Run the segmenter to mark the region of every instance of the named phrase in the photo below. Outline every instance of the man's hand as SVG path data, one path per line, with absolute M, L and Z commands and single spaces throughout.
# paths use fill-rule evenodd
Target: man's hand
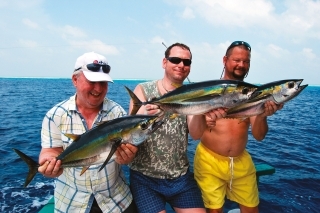
M 52 178 L 60 176 L 62 174 L 63 170 L 61 167 L 61 161 L 56 159 L 54 156 L 50 161 L 48 160 L 43 163 L 38 169 L 38 172 L 42 174 L 46 177 L 48 177 Z
M 136 154 L 137 150 L 138 152 L 138 147 L 135 146 L 131 144 L 121 144 L 118 148 L 116 152 L 116 156 L 115 161 L 120 164 L 127 164 L 131 162 L 134 158 Z
M 159 108 L 159 106 L 151 104 L 147 104 L 145 107 L 146 111 L 146 114 L 149 115 L 159 115 L 164 112 Z
M 42 148 L 39 158 L 39 165 L 38 172 L 47 177 L 53 178 L 61 175 L 63 171 L 63 168 L 61 168 L 61 162 L 59 159 L 57 162 L 56 158 L 63 150 L 63 148 L 61 147 L 58 147 L 54 148 Z
M 267 101 L 265 104 L 265 108 L 264 113 L 261 114 L 262 117 L 265 117 L 273 115 L 276 111 L 281 110 L 283 108 L 283 104 L 277 104 L 272 101 Z
M 206 123 L 209 129 L 210 128 L 211 128 L 215 126 L 216 124 L 216 120 L 221 119 L 219 118 L 223 118 L 228 114 L 226 113 L 227 109 L 221 108 L 217 108 L 219 109 L 215 109 L 210 111 L 206 113 L 205 112 L 205 117 Z

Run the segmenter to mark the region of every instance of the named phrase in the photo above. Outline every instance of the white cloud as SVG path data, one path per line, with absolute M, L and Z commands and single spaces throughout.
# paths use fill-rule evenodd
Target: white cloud
M 0 0 L 0 7 L 14 7 L 18 10 L 24 10 L 36 7 L 40 5 L 44 1 L 42 0 L 27 0 L 29 1 L 21 0 L 14 0 L 6 1 L 8 2 L 2 0 L 1 2 Z
M 314 54 L 312 49 L 308 48 L 304 48 L 302 51 L 302 53 L 307 59 L 311 60 L 316 58 L 316 55 Z
M 271 3 L 267 1 L 263 0 L 257 0 L 253 1 L 249 0 L 236 1 L 232 0 L 226 0 L 222 1 L 218 0 L 197 0 L 195 1 L 184 1 L 185 5 L 192 8 L 198 15 L 204 18 L 207 22 L 217 26 L 233 27 L 235 26 L 248 27 L 255 23 L 268 18 L 274 9 Z
M 165 42 L 163 38 L 159 36 L 156 36 L 151 39 L 151 43 L 160 43 L 160 45 L 163 41 L 165 44 Z
M 306 0 L 293 1 L 287 0 L 286 3 L 287 10 L 280 16 L 282 24 L 283 29 L 281 30 L 294 35 L 296 37 L 300 37 L 302 36 L 319 38 L 320 30 L 320 1 Z
M 55 33 L 65 39 L 74 38 L 83 38 L 87 37 L 86 33 L 81 29 L 77 27 L 72 27 L 74 26 L 67 25 L 60 27 L 50 25 L 49 24 L 48 29 L 54 33 Z
M 31 48 L 39 46 L 37 45 L 39 44 L 35 41 L 29 40 L 19 39 L 19 44 L 23 47 Z
M 135 19 L 131 17 L 127 17 L 126 20 L 130 22 L 135 24 L 139 24 L 139 22 Z
M 22 23 L 26 25 L 26 26 L 30 28 L 37 29 L 39 28 L 38 24 L 34 22 L 29 19 L 26 19 L 26 18 L 22 20 Z
M 182 18 L 187 19 L 194 19 L 195 17 L 194 12 L 193 14 L 193 10 L 188 7 L 186 7 L 182 14 Z
M 268 53 L 274 57 L 279 58 L 283 56 L 283 55 L 286 51 L 282 49 L 282 48 L 278 46 L 273 44 L 269 44 L 267 47 L 267 49 Z
M 274 6 L 270 0 L 236 0 L 223 0 L 225 1 L 217 0 L 183 0 L 175 3 L 176 5 L 181 4 L 183 7 L 192 8 L 192 13 L 196 16 L 202 17 L 204 19 L 213 26 L 231 29 L 234 28 L 241 28 L 257 32 L 257 30 L 270 31 L 275 35 L 286 37 L 289 35 L 294 35 L 292 39 L 298 40 L 302 37 L 308 38 L 306 37 L 320 38 L 320 1 L 308 0 L 287 0 L 283 2 L 276 2 L 283 6 L 283 10 L 276 11 Z
M 120 51 L 114 46 L 105 44 L 101 41 L 96 39 L 92 40 L 78 41 L 70 41 L 69 43 L 75 48 L 85 49 L 87 51 L 94 51 L 104 55 L 116 55 L 120 54 Z

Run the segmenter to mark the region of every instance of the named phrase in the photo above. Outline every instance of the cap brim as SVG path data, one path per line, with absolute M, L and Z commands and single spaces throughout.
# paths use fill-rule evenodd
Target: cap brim
M 96 82 L 105 81 L 114 83 L 113 82 L 113 81 L 110 76 L 111 75 L 101 72 L 95 72 L 87 71 L 83 71 L 83 73 L 88 80 L 92 82 Z

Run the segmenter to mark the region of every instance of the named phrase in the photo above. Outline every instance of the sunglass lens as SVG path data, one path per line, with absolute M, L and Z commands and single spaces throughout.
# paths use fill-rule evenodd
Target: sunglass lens
M 189 59 L 183 59 L 183 62 L 185 66 L 190 66 L 191 64 L 191 60 Z
M 91 64 L 87 64 L 87 69 L 91 71 L 96 72 L 100 70 L 100 66 L 102 68 L 103 72 L 108 74 L 110 71 L 111 67 L 107 64 L 102 65 L 93 63 Z
M 103 72 L 108 74 L 110 72 L 111 68 L 109 65 L 102 65 L 102 68 Z
M 182 59 L 178 57 L 169 57 L 167 58 L 171 63 L 175 64 L 179 64 L 182 60 L 184 65 L 185 66 L 190 66 L 191 64 L 191 60 L 189 59 Z
M 180 63 L 182 59 L 177 57 L 169 57 L 168 59 L 171 63 L 175 64 L 179 64 Z
M 99 70 L 101 66 L 102 65 L 91 63 L 93 64 L 87 64 L 87 69 L 91 71 L 95 71 L 93 72 L 99 71 Z
M 236 46 L 243 45 L 250 51 L 251 51 L 251 47 L 247 42 L 241 41 L 234 41 L 227 49 L 227 51 L 232 48 Z

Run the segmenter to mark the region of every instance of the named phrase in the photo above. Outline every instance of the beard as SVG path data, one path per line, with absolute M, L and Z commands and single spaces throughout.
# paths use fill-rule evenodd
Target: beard
M 248 71 L 244 69 L 239 69 L 241 70 L 237 69 L 237 70 L 241 72 L 236 72 L 236 70 L 234 70 L 232 74 L 235 79 L 239 80 L 243 80 L 246 76 L 248 72 Z

